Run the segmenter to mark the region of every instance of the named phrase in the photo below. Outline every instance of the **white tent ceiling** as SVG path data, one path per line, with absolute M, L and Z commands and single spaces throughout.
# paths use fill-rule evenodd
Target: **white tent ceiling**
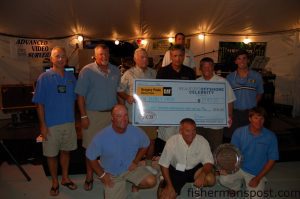
M 178 32 L 182 32 L 189 36 L 190 49 L 197 55 L 208 55 L 218 61 L 219 41 L 239 42 L 248 35 L 255 42 L 268 42 L 266 55 L 270 60 L 266 68 L 276 74 L 276 85 L 275 102 L 285 104 L 293 105 L 295 115 L 300 115 L 300 98 L 298 94 L 300 89 L 299 78 L 300 74 L 300 0 L 0 0 L 0 84 L 32 83 L 41 72 L 44 65 L 43 58 L 22 57 L 25 51 L 39 54 L 48 52 L 36 50 L 29 45 L 16 45 L 16 41 L 23 37 L 34 39 L 46 39 L 50 47 L 54 45 L 63 45 L 71 55 L 70 64 L 79 68 L 83 66 L 77 53 L 73 53 L 78 49 L 76 37 L 69 37 L 80 34 L 89 39 L 116 39 L 129 41 L 140 38 L 158 39 L 171 37 Z M 168 47 L 169 43 L 163 43 L 168 40 L 150 40 L 147 45 L 149 54 L 154 58 L 159 58 L 165 51 L 164 47 Z M 209 36 L 201 41 L 194 36 L 200 33 L 204 33 Z M 150 46 L 151 42 L 162 44 L 161 48 L 155 49 Z M 196 56 L 195 59 L 198 64 L 201 56 Z M 21 57 L 17 57 L 19 52 Z
M 247 35 L 271 33 L 284 31 L 299 31 L 300 25 L 300 0 L 294 0 L 184 0 L 83 0 L 28 0 L 24 1 L 18 0 L 0 0 L 0 34 L 22 37 L 37 38 L 43 38 L 47 39 L 52 38 L 67 37 L 72 35 L 81 34 L 89 38 L 112 39 L 127 40 L 141 38 L 163 38 L 173 36 L 177 32 L 183 32 L 187 35 L 192 35 L 203 32 L 207 34 L 226 34 Z

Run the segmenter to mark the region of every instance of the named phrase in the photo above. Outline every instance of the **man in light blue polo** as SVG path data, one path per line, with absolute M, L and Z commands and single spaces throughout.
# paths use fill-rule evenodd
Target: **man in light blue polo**
M 128 113 L 126 107 L 123 105 L 119 104 L 114 106 L 111 115 L 111 125 L 108 126 L 100 131 L 93 139 L 86 151 L 86 155 L 89 160 L 92 167 L 104 186 L 105 199 L 121 199 L 128 198 L 129 194 L 126 184 L 129 183 L 132 185 L 132 192 L 137 192 L 139 188 L 145 189 L 154 187 L 156 184 L 156 178 L 145 166 L 138 166 L 139 162 L 146 153 L 149 143 L 149 139 L 145 133 L 139 128 L 128 124 Z M 100 162 L 96 159 L 100 156 Z
M 263 108 L 257 108 L 255 107 L 249 111 L 249 118 L 250 124 L 239 128 L 235 131 L 232 137 L 231 143 L 237 147 L 240 151 L 242 155 L 243 159 L 241 168 L 235 173 L 227 175 L 225 171 L 220 171 L 221 174 L 220 179 L 220 183 L 229 188 L 233 190 L 237 191 L 241 189 L 242 182 L 245 181 L 246 189 L 251 194 L 251 198 L 263 198 L 259 197 L 264 190 L 266 182 L 266 174 L 274 167 L 275 161 L 279 159 L 277 139 L 274 133 L 267 129 L 263 127 L 264 120 L 266 114 Z
M 109 49 L 105 44 L 101 44 L 95 47 L 95 62 L 89 64 L 84 67 L 80 72 L 78 80 L 75 91 L 78 95 L 78 103 L 81 116 L 81 126 L 83 130 L 82 145 L 86 149 L 96 133 L 109 124 L 111 119 L 110 112 L 112 108 L 117 102 L 117 90 L 119 85 L 120 77 L 120 73 L 119 69 L 115 66 L 109 63 Z M 88 161 L 86 161 L 86 165 L 87 171 L 86 179 L 84 185 L 84 189 L 88 191 L 92 189 L 93 185 L 93 171 Z

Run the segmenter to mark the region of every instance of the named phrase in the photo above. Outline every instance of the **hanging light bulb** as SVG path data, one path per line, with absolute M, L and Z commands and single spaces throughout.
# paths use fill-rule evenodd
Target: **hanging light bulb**
M 251 42 L 251 38 L 250 40 L 248 37 L 247 35 L 243 41 L 243 43 L 247 44 Z
M 78 35 L 77 39 L 80 43 L 81 42 L 83 41 L 83 36 L 82 35 Z
M 115 40 L 115 45 L 119 45 L 120 43 L 120 41 L 119 40 Z
M 200 40 L 204 40 L 205 36 L 205 34 L 204 33 L 200 33 L 198 36 L 199 41 Z
M 173 43 L 174 39 L 173 37 L 169 37 L 168 39 L 169 43 Z
M 146 45 L 148 41 L 146 39 L 142 39 L 141 43 L 142 45 Z

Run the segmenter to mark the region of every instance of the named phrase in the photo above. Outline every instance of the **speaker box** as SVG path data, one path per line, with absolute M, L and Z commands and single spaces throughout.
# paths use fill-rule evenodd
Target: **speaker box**
M 26 85 L 22 84 L 17 84 L 15 85 L 3 85 L 1 86 L 2 106 L 2 110 L 5 112 L 13 111 L 23 109 L 33 109 L 36 107 L 34 103 L 32 103 L 33 92 L 34 92 L 33 84 Z

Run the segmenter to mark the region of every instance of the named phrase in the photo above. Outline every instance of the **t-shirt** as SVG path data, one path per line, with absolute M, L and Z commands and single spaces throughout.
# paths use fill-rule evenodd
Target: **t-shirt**
M 105 128 L 96 135 L 93 139 L 91 143 L 88 147 L 86 151 L 86 155 L 88 159 L 93 160 L 100 156 L 100 162 L 105 171 L 110 173 L 113 175 L 119 175 L 128 170 L 128 168 L 134 159 L 137 153 L 140 148 L 147 148 L 150 142 L 148 137 L 140 128 L 133 126 L 129 124 L 125 132 L 121 134 L 114 131 L 111 125 Z

